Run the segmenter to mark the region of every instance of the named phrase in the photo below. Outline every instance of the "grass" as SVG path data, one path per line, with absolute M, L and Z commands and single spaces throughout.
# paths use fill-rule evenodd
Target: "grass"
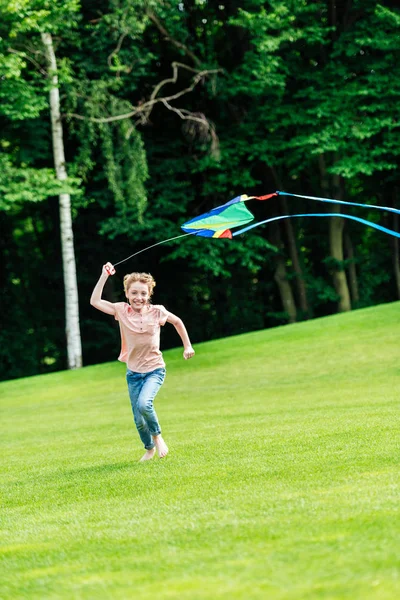
M 155 599 L 207 600 L 212 599 L 328 599 L 393 600 L 400 597 L 400 563 L 399 390 L 399 302 L 354 312 L 197 345 L 193 361 L 182 361 L 180 349 L 165 352 L 168 376 L 155 405 L 171 452 L 166 459 L 137 463 L 143 452 L 131 417 L 124 377 L 124 366 L 117 363 L 0 383 L 2 483 L 0 542 L 0 598 L 5 599 Z

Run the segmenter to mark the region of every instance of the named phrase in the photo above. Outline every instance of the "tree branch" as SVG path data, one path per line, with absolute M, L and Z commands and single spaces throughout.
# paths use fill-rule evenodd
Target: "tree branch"
M 182 63 L 172 62 L 173 72 L 172 77 L 161 81 L 154 89 L 148 101 L 136 107 L 131 111 L 123 114 L 105 117 L 89 117 L 73 113 L 68 113 L 64 116 L 98 123 L 107 123 L 132 118 L 137 116 L 141 124 L 147 123 L 151 112 L 155 104 L 166 101 L 175 100 L 184 95 L 191 92 L 202 79 L 207 76 L 222 71 L 219 69 L 198 71 Z M 160 98 L 156 96 L 162 88 L 169 83 L 175 84 L 178 78 L 179 68 L 185 69 L 191 72 L 195 73 L 191 85 L 184 89 L 172 95 Z
M 194 113 L 186 109 L 181 109 L 171 106 L 166 99 L 161 99 L 162 102 L 167 109 L 177 114 L 181 119 L 198 123 L 204 127 L 202 132 L 198 130 L 197 132 L 190 131 L 191 137 L 200 137 L 204 142 L 207 135 L 207 142 L 211 137 L 211 148 L 210 152 L 212 156 L 218 160 L 220 155 L 219 148 L 219 141 L 213 124 L 201 113 Z M 205 131 L 206 137 L 204 134 Z
M 125 38 L 128 34 L 128 32 L 124 32 L 120 37 L 117 43 L 117 45 L 116 47 L 108 57 L 107 60 L 107 62 L 110 68 L 112 67 L 112 63 L 111 62 L 114 55 L 118 54 L 118 53 L 120 50 L 123 42 Z
M 147 9 L 146 13 L 149 18 L 156 26 L 164 37 L 166 41 L 170 42 L 178 48 L 184 51 L 185 54 L 192 59 L 195 64 L 200 67 L 202 63 L 190 49 L 184 44 L 173 38 L 172 37 L 153 11 L 149 9 Z
M 25 52 L 21 52 L 10 47 L 8 47 L 7 50 L 9 52 L 19 56 L 31 62 L 36 68 L 40 73 L 46 77 L 48 75 L 45 69 L 43 69 L 39 63 Z
M 211 128 L 210 122 L 204 117 L 200 117 L 186 109 L 181 109 L 171 106 L 165 98 L 160 98 L 161 102 L 164 104 L 167 109 L 172 111 L 176 113 L 181 119 L 185 120 L 189 120 L 196 121 L 202 124 L 207 126 L 207 128 Z

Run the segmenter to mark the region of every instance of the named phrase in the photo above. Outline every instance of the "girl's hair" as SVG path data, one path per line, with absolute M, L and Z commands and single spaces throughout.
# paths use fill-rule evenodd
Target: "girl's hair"
M 125 276 L 123 281 L 125 294 L 127 294 L 128 290 L 132 283 L 139 282 L 146 284 L 148 286 L 149 294 L 149 298 L 151 298 L 156 283 L 154 279 L 151 274 L 145 273 L 134 272 L 126 275 Z

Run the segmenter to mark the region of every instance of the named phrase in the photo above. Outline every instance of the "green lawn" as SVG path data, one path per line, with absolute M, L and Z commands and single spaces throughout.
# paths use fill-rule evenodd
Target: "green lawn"
M 400 383 L 399 326 L 400 302 L 197 345 L 195 359 L 183 361 L 180 349 L 165 352 L 168 375 L 155 405 L 171 452 L 166 459 L 137 463 L 143 452 L 131 416 L 124 375 L 124 365 L 116 363 L 0 383 L 2 487 L 0 589 L 1 599 L 175 599 L 195 600 L 228 599 L 394 599 L 400 598 L 400 545 L 399 400 Z

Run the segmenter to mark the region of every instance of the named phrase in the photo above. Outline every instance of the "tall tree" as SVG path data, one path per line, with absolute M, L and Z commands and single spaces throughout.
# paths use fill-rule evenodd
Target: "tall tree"
M 60 225 L 65 294 L 66 335 L 67 341 L 68 365 L 70 369 L 82 367 L 82 349 L 79 319 L 79 302 L 73 234 L 71 207 L 71 199 L 69 193 L 61 193 L 59 197 Z M 50 109 L 52 133 L 54 162 L 57 177 L 59 181 L 64 182 L 67 178 L 67 172 L 63 136 L 63 131 L 61 118 L 59 84 L 58 80 L 57 63 L 51 33 L 42 32 L 41 37 L 45 48 L 51 84 L 50 91 Z
M 42 272 L 46 270 L 45 263 L 37 270 L 39 259 L 43 256 L 41 234 L 47 227 L 38 215 L 41 203 L 45 204 L 50 197 L 61 194 L 70 194 L 76 191 L 77 179 L 58 180 L 47 162 L 46 136 L 47 130 L 40 122 L 40 117 L 48 108 L 45 81 L 46 71 L 40 60 L 41 53 L 39 30 L 39 12 L 42 19 L 50 14 L 45 5 L 33 7 L 24 1 L 18 5 L 2 1 L 0 5 L 1 23 L 0 60 L 3 78 L 0 89 L 2 129 L 0 149 L 0 210 L 4 211 L 2 218 L 11 229 L 4 245 L 4 265 L 7 270 L 5 277 L 10 287 L 9 299 L 32 297 L 34 287 L 36 299 L 40 297 L 40 281 L 46 278 Z M 56 361 L 48 355 L 51 347 L 56 353 L 54 340 L 58 326 L 53 322 L 53 333 L 50 333 L 33 301 L 27 307 L 6 299 L 7 309 L 3 312 L 19 326 L 19 336 L 31 336 L 29 359 L 20 365 L 21 371 L 29 374 L 37 372 Z M 24 343 L 13 336 L 7 337 L 7 328 L 2 335 L 2 347 L 7 371 L 11 377 L 19 370 L 9 356 Z M 23 268 L 25 255 L 29 255 L 30 274 Z M 47 297 L 53 297 L 53 289 L 48 292 Z M 53 262 L 49 256 L 45 262 Z M 33 280 L 29 286 L 30 276 Z

